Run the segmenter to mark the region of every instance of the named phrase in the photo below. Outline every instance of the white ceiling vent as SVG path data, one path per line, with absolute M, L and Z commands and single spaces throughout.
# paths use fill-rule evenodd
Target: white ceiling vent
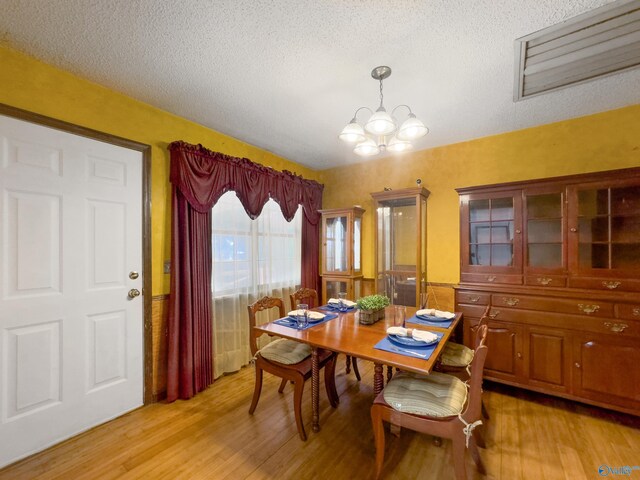
M 556 25 L 515 40 L 516 55 L 514 100 L 519 101 L 528 97 L 636 67 L 640 65 L 640 0 L 619 0 Z

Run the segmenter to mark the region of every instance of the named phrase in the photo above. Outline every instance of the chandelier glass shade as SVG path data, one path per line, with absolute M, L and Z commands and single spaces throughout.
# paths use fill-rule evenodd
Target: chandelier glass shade
M 372 156 L 386 150 L 394 152 L 402 152 L 413 148 L 412 141 L 427 134 L 429 129 L 416 116 L 407 105 L 397 105 L 389 115 L 383 105 L 383 80 L 391 75 L 391 69 L 386 66 L 380 66 L 373 69 L 371 76 L 375 79 L 380 81 L 380 107 L 374 112 L 366 107 L 361 107 L 356 110 L 354 116 L 339 134 L 339 138 L 346 143 L 354 146 L 354 153 L 363 156 Z M 401 107 L 405 107 L 408 111 L 408 118 L 399 125 L 393 114 Z M 364 109 L 371 113 L 370 117 L 364 122 L 364 126 L 358 122 L 357 117 L 359 112 Z

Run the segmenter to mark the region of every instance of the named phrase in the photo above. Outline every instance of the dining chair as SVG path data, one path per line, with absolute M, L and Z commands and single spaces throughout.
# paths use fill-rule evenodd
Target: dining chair
M 484 344 L 488 327 L 484 325 L 477 330 L 480 341 L 471 364 L 471 376 L 469 381 L 465 382 L 454 376 L 438 372 L 425 376 L 407 372 L 401 372 L 396 374 L 374 401 L 371 411 L 371 416 L 376 448 L 376 480 L 380 476 L 384 464 L 385 436 L 383 421 L 419 432 L 445 438 L 452 439 L 454 468 L 456 479 L 466 480 L 465 451 L 468 448 L 479 472 L 484 475 L 486 471 L 478 450 L 475 437 L 475 428 L 481 424 L 481 411 L 482 375 L 488 348 Z
M 318 293 L 315 289 L 307 288 L 301 288 L 290 295 L 291 308 L 295 309 L 297 304 L 302 303 L 306 303 L 310 308 L 319 307 Z M 361 380 L 357 362 L 357 358 L 347 355 L 346 358 L 345 370 L 348 375 L 351 370 L 351 365 L 353 365 L 353 371 L 358 381 Z M 283 384 L 280 388 L 284 388 Z
M 255 370 L 256 374 L 254 391 L 249 413 L 253 415 L 260 397 L 262 386 L 263 370 L 283 379 L 279 390 L 280 394 L 288 381 L 294 384 L 294 411 L 298 434 L 304 442 L 306 437 L 301 411 L 304 383 L 312 376 L 311 353 L 311 346 L 293 340 L 281 338 L 273 341 L 259 349 L 257 340 L 263 334 L 255 330 L 256 322 L 256 313 L 277 307 L 280 318 L 285 316 L 284 304 L 281 298 L 265 296 L 248 307 L 250 330 L 250 348 L 255 360 Z M 324 368 L 325 387 L 329 401 L 332 407 L 337 407 L 339 400 L 335 384 L 335 367 L 336 353 L 318 348 L 319 368 Z
M 435 370 L 457 376 L 463 381 L 469 379 L 469 366 L 474 356 L 474 350 L 464 345 L 449 340 L 445 345 L 439 361 L 436 365 Z M 491 307 L 489 304 L 486 308 L 478 322 L 476 332 L 481 326 L 486 324 L 489 317 Z M 482 416 L 489 421 L 490 417 L 483 400 L 481 406 Z M 478 445 L 484 448 L 484 441 L 478 437 Z M 476 347 L 478 346 L 479 339 L 476 333 Z

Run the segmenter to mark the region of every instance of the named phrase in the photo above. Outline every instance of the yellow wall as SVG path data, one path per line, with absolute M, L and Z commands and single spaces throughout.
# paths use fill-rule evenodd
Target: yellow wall
M 363 266 L 365 277 L 373 277 L 373 219 L 370 192 L 381 191 L 384 187 L 401 188 L 415 186 L 415 178 L 421 178 L 425 187 L 431 191 L 428 203 L 428 279 L 433 282 L 456 283 L 459 278 L 458 198 L 454 188 L 458 187 L 605 170 L 640 165 L 640 105 L 543 126 L 360 164 L 317 172 L 282 158 L 53 67 L 4 46 L 0 46 L 0 102 L 79 125 L 152 145 L 152 295 L 169 293 L 169 275 L 162 275 L 162 263 L 170 254 L 170 186 L 168 182 L 168 153 L 165 147 L 173 140 L 201 143 L 210 149 L 252 160 L 279 170 L 286 169 L 325 183 L 324 208 L 335 208 L 360 204 L 366 209 L 363 225 Z
M 169 293 L 169 275 L 163 275 L 163 261 L 170 258 L 170 212 L 171 192 L 168 180 L 169 157 L 166 147 L 171 141 L 180 140 L 195 144 L 200 143 L 212 150 L 239 157 L 244 157 L 278 170 L 288 169 L 310 179 L 319 180 L 319 173 L 265 151 L 156 108 L 36 60 L 5 46 L 0 46 L 0 103 L 5 104 L 146 144 L 151 145 L 152 167 L 152 295 Z
M 363 274 L 370 278 L 374 276 L 373 254 L 374 228 L 373 203 L 369 193 L 380 191 L 385 187 L 397 189 L 415 186 L 417 177 L 431 193 L 427 202 L 428 218 L 428 278 L 431 282 L 454 283 L 459 282 L 459 226 L 458 197 L 454 188 L 640 166 L 640 104 L 625 108 L 542 126 L 382 159 L 368 163 L 330 169 L 322 172 L 322 180 L 325 185 L 323 208 L 336 208 L 360 205 L 367 210 L 363 219 Z

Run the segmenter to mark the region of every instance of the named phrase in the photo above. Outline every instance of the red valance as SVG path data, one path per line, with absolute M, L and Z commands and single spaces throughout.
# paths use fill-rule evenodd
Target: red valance
M 220 197 L 229 190 L 234 190 L 250 218 L 254 219 L 258 217 L 267 201 L 271 198 L 278 203 L 286 220 L 291 222 L 299 205 L 302 205 L 305 217 L 312 225 L 316 225 L 320 218 L 319 209 L 321 208 L 323 185 L 315 181 L 306 179 L 289 171 L 278 171 L 253 162 L 245 158 L 234 157 L 209 150 L 201 145 L 193 145 L 180 141 L 170 143 L 171 161 L 170 182 L 178 188 L 193 208 L 202 213 L 210 210 Z

